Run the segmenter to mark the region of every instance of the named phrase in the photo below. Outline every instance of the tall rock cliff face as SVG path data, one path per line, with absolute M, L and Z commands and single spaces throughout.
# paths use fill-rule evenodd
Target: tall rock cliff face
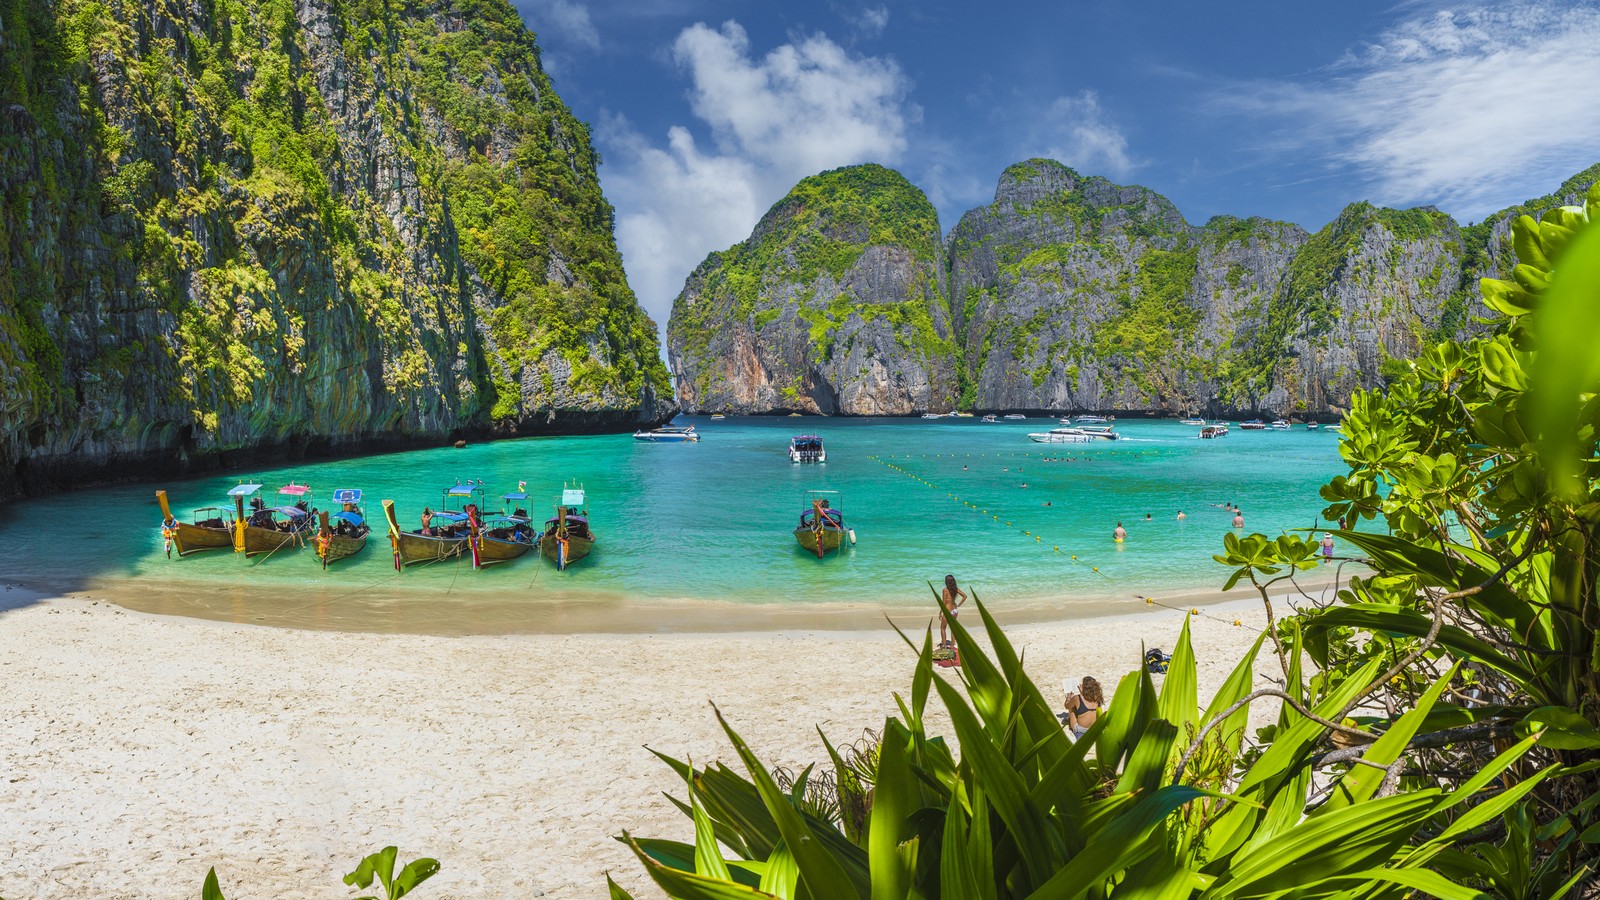
M 432 441 L 453 434 L 624 427 L 671 412 L 651 324 L 628 290 L 612 235 L 612 210 L 600 195 L 588 135 L 551 89 L 532 36 L 505 0 L 5 0 L 0 15 L 0 281 L 0 495 L 80 475 L 175 471 L 222 456 Z
M 1340 413 L 1354 390 L 1376 387 L 1429 343 L 1481 327 L 1477 279 L 1503 276 L 1510 266 L 1510 222 L 1518 215 L 1576 201 L 1600 173 L 1600 165 L 1578 174 L 1553 193 L 1464 228 L 1434 209 L 1391 210 L 1355 203 L 1314 235 L 1291 223 L 1223 216 L 1196 228 L 1158 193 L 1081 175 L 1054 161 L 1035 159 L 1011 166 L 1003 173 L 992 204 L 966 213 L 947 238 L 944 255 L 959 409 L 1107 412 L 1165 414 L 1334 416 Z M 740 365 L 732 343 L 709 343 L 693 357 L 694 372 L 722 372 L 716 396 L 705 395 L 699 382 L 679 380 L 686 406 L 760 413 L 781 407 L 747 388 L 755 382 Z M 719 270 L 715 256 L 695 275 L 675 310 L 669 343 L 702 274 Z M 787 352 L 798 358 L 815 348 L 801 332 L 787 332 Z M 771 215 L 757 234 L 770 243 L 789 239 Z M 759 307 L 767 298 L 759 281 L 750 305 Z M 839 305 L 834 317 L 848 317 L 851 307 Z
M 959 394 L 952 340 L 955 330 L 945 299 L 943 250 L 936 212 L 921 192 L 895 172 L 874 164 L 834 170 L 804 180 L 765 215 L 748 241 L 708 258 L 689 278 L 674 306 L 668 332 L 668 346 L 682 408 L 690 412 L 799 412 L 858 415 L 897 415 L 953 408 Z

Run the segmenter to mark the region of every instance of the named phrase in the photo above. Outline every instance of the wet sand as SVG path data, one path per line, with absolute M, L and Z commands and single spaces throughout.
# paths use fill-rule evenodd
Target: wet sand
M 645 747 L 704 764 L 718 758 L 737 764 L 706 703 L 714 700 L 768 764 L 798 768 L 826 757 L 815 728 L 844 743 L 881 724 L 910 685 L 914 656 L 874 610 L 861 630 L 823 630 L 817 625 L 715 633 L 650 633 L 659 623 L 639 622 L 627 634 L 502 634 L 465 636 L 338 630 L 353 620 L 285 607 L 277 620 L 298 616 L 324 630 L 277 628 L 188 617 L 198 607 L 243 621 L 264 613 L 258 597 L 217 608 L 175 597 L 164 606 L 185 616 L 154 616 L 98 601 L 42 597 L 19 590 L 0 591 L 0 776 L 0 895 L 14 900 L 76 896 L 192 898 L 212 865 L 231 900 L 349 897 L 340 879 L 362 855 L 395 842 L 405 859 L 426 854 L 442 860 L 443 872 L 414 895 L 432 900 L 490 897 L 601 898 L 607 870 L 639 897 L 655 897 L 628 851 L 612 838 L 626 828 L 640 835 L 688 839 L 693 829 L 661 794 L 679 791 L 675 777 Z M 1036 681 L 1049 688 L 1091 673 L 1108 685 L 1139 664 L 1143 646 L 1173 647 L 1184 614 L 1138 602 L 1131 614 L 1008 626 Z M 1265 622 L 1259 601 L 1206 606 L 1193 623 L 1202 697 L 1214 690 Z M 445 622 L 389 615 L 387 627 L 447 629 Z M 948 720 L 935 708 L 930 728 L 949 735 Z M 487 612 L 474 628 L 516 618 Z M 908 613 L 918 634 L 929 618 Z

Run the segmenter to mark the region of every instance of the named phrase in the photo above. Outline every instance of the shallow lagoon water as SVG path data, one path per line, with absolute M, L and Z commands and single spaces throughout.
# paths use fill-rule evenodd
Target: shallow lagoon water
M 342 605 L 403 604 L 449 619 L 454 605 L 509 603 L 529 613 L 588 607 L 589 620 L 648 629 L 627 619 L 662 605 L 697 600 L 765 608 L 799 603 L 838 607 L 913 608 L 928 602 L 927 582 L 951 572 L 998 607 L 1029 604 L 1079 612 L 1140 595 L 1217 587 L 1227 572 L 1212 560 L 1233 515 L 1221 506 L 1234 501 L 1244 508 L 1247 530 L 1271 533 L 1320 525 L 1318 487 L 1342 470 L 1335 432 L 1307 430 L 1240 432 L 1220 440 L 1198 441 L 1195 428 L 1168 421 L 1119 421 L 1125 441 L 1041 446 L 1026 435 L 1055 425 L 1046 417 L 988 425 L 975 419 L 681 418 L 704 435 L 696 444 L 646 444 L 621 435 L 532 438 L 270 468 L 159 485 L 117 486 L 15 504 L 0 512 L 0 580 L 61 589 L 117 587 L 155 598 L 143 606 L 181 613 L 184 603 L 233 606 L 223 617 L 247 618 L 248 606 L 269 597 L 278 608 L 313 608 L 331 615 Z M 599 543 L 591 557 L 562 572 L 533 554 L 503 566 L 473 572 L 468 559 L 394 570 L 378 501 L 394 499 L 404 528 L 414 527 L 424 504 L 438 509 L 442 489 L 459 480 L 483 480 L 491 504 L 526 480 L 531 513 L 542 522 L 566 482 L 584 486 Z M 324 504 L 335 488 L 363 488 L 376 529 L 365 553 L 323 571 L 309 549 L 250 560 L 222 550 L 169 560 L 163 556 L 154 488 L 167 487 L 176 512 L 225 503 L 225 491 L 244 477 L 274 488 L 291 480 L 308 484 Z M 808 489 L 837 490 L 858 544 L 821 561 L 799 549 L 792 535 Z M 785 455 L 789 436 L 803 431 L 824 436 L 829 460 L 822 465 L 793 465 Z M 1119 520 L 1130 534 L 1123 545 L 1110 540 Z

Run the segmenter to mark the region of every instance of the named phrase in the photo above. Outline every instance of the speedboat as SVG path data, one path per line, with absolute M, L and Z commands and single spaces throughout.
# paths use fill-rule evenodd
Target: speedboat
M 1093 442 L 1097 439 L 1078 427 L 1060 427 L 1041 433 L 1029 433 L 1029 439 L 1035 442 L 1052 444 L 1056 443 L 1073 444 Z
M 651 442 L 695 442 L 699 441 L 699 436 L 694 430 L 694 426 L 672 426 L 668 425 L 649 430 L 642 430 L 634 433 L 633 438 L 638 441 Z
M 1319 430 L 1319 423 L 1313 421 L 1306 424 L 1306 430 Z
M 1022 414 L 1008 414 L 1003 417 L 1007 420 L 1024 420 L 1028 417 Z
M 1274 430 L 1282 430 L 1286 431 L 1290 429 L 1290 424 L 1287 420 L 1281 419 L 1277 419 L 1272 422 L 1270 427 Z
M 1229 434 L 1229 428 L 1224 424 L 1211 424 L 1201 428 L 1198 437 L 1204 439 L 1211 439 L 1225 437 Z
M 820 463 L 827 461 L 823 440 L 817 435 L 797 435 L 792 438 L 788 453 L 792 462 L 797 463 L 811 462 Z
M 710 416 L 710 419 L 714 421 L 726 419 L 726 415 L 722 414 L 714 414 Z
M 981 422 L 993 424 L 998 422 L 998 418 L 994 414 L 989 414 L 982 417 Z
M 1189 426 L 1194 426 L 1203 427 L 1207 424 L 1204 418 L 1189 417 L 1178 420 L 1180 425 Z
M 1079 415 L 1075 417 L 1075 424 L 1081 425 L 1086 424 L 1106 424 L 1110 419 L 1105 416 L 1094 414 Z
M 1258 419 L 1245 421 L 1239 424 L 1240 430 L 1266 430 L 1267 426 L 1263 421 Z
M 1081 425 L 1076 429 L 1096 440 L 1117 440 L 1122 439 L 1122 435 L 1115 432 L 1112 425 Z
M 926 419 L 939 419 L 944 417 L 939 414 L 930 413 L 926 413 L 921 416 L 921 418 Z

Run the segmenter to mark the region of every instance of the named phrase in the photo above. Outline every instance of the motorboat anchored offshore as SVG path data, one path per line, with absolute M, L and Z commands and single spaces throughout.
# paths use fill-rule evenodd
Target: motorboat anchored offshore
M 797 435 L 792 437 L 788 453 L 792 463 L 805 463 L 809 462 L 822 463 L 826 461 L 826 454 L 822 438 L 815 435 Z
M 1179 425 L 1190 426 L 1197 426 L 1202 427 L 1208 424 L 1207 423 L 1204 418 L 1194 417 L 1179 419 Z
M 1057 444 L 1055 443 L 1068 444 L 1091 443 L 1097 439 L 1080 428 L 1074 427 L 1059 427 L 1046 432 L 1029 434 L 1030 440 L 1040 443 Z
M 1211 439 L 1225 437 L 1229 434 L 1229 428 L 1224 424 L 1212 424 L 1204 427 L 1199 432 L 1198 437 L 1204 439 Z
M 1258 419 L 1243 422 L 1238 425 L 1241 430 L 1266 430 L 1267 425 L 1262 421 Z
M 694 425 L 684 426 L 672 426 L 668 425 L 649 430 L 642 430 L 634 433 L 633 437 L 636 441 L 651 442 L 697 442 L 700 438 L 694 429 Z
M 1279 419 L 1272 422 L 1270 427 L 1274 430 L 1282 430 L 1286 431 L 1290 429 L 1290 424 L 1287 420 Z
M 1124 437 L 1113 430 L 1114 426 L 1108 425 L 1080 425 L 1076 429 L 1096 440 L 1118 440 Z

